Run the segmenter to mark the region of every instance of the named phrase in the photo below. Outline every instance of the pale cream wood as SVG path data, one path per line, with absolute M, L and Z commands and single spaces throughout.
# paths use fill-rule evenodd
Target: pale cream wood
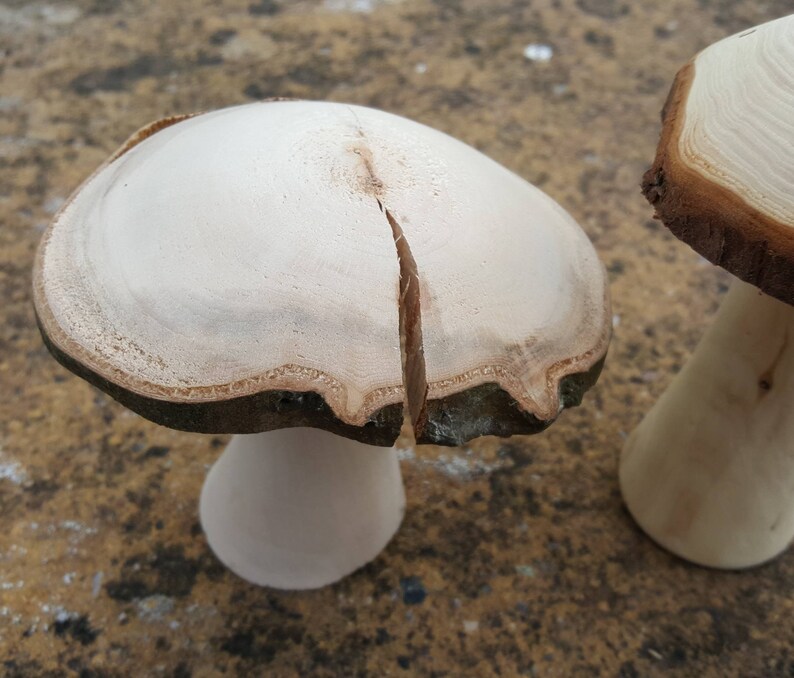
M 375 558 L 395 534 L 404 516 L 405 497 L 396 449 L 365 445 L 318 429 L 295 428 L 250 435 L 236 435 L 209 472 L 201 493 L 200 518 L 210 546 L 221 561 L 236 574 L 255 584 L 289 590 L 318 588 L 339 580 Z
M 718 568 L 742 568 L 762 563 L 783 551 L 794 537 L 794 309 L 735 279 L 714 322 L 685 366 L 627 441 L 620 462 L 620 485 L 628 509 L 643 529 L 659 544 L 693 562 Z
M 553 420 L 560 408 L 558 389 L 561 377 L 588 370 L 604 355 L 609 338 L 610 316 L 604 271 L 589 240 L 568 214 L 543 193 L 467 145 L 420 124 L 379 111 L 340 104 L 280 101 L 257 103 L 189 117 L 130 145 L 90 178 L 63 209 L 43 241 L 38 280 L 40 319 L 52 344 L 99 376 L 143 396 L 184 403 L 211 401 L 277 389 L 318 392 L 343 423 L 362 426 L 373 412 L 404 399 L 399 322 L 399 263 L 387 212 L 398 223 L 416 262 L 429 398 L 441 398 L 490 381 L 498 384 L 540 420 Z
M 610 339 L 611 317 L 605 272 L 584 232 L 551 198 L 472 148 L 440 132 L 397 116 L 356 106 L 301 101 L 269 101 L 158 122 L 136 134 L 71 197 L 43 238 L 33 278 L 37 313 L 49 349 L 66 365 L 154 421 L 191 430 L 236 432 L 309 422 L 383 442 L 400 402 L 418 438 L 427 416 L 426 398 L 437 400 L 435 416 L 443 421 L 447 397 L 473 389 L 471 418 L 483 418 L 482 428 L 453 424 L 443 441 L 499 430 L 500 419 L 526 413 L 523 430 L 534 430 L 554 420 L 561 409 L 561 379 L 575 374 L 567 404 L 573 404 L 596 376 Z M 251 582 L 281 588 L 311 588 L 333 582 L 374 558 L 397 530 L 405 504 L 395 451 L 343 439 L 319 430 L 296 428 L 235 438 L 209 473 L 201 498 L 201 518 L 211 547 L 230 568 Z M 450 399 L 450 410 L 463 421 L 466 401 Z M 485 384 L 497 384 L 515 400 L 493 394 Z
M 682 160 L 708 180 L 727 189 L 771 219 L 794 229 L 794 202 L 791 197 L 794 184 L 794 148 L 792 140 L 794 101 L 794 14 L 751 28 L 719 41 L 701 52 L 694 58 L 694 77 L 688 93 L 678 144 Z

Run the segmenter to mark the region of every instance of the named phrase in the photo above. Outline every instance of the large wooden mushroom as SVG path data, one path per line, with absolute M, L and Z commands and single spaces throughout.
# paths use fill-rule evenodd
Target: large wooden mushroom
M 643 190 L 661 220 L 676 236 L 736 277 L 714 323 L 691 358 L 626 443 L 620 467 L 621 489 L 630 512 L 649 535 L 672 552 L 697 563 L 721 568 L 740 568 L 760 564 L 784 550 L 794 537 L 794 308 L 794 134 L 794 15 L 747 30 L 708 47 L 679 71 L 663 113 L 663 130 L 654 165 L 644 176 Z
M 563 408 L 577 404 L 598 375 L 611 333 L 605 273 L 588 238 L 565 211 L 539 190 L 471 148 L 423 125 L 363 107 L 314 102 L 270 101 L 154 123 L 134 136 L 71 197 L 42 239 L 35 272 L 35 302 L 42 333 L 51 351 L 63 364 L 146 418 L 176 429 L 216 433 L 260 433 L 235 437 L 209 474 L 199 509 L 210 545 L 230 568 L 252 582 L 288 589 L 309 588 L 333 582 L 374 558 L 397 530 L 404 510 L 404 494 L 394 444 L 405 421 L 417 442 L 456 445 L 478 436 L 537 432 L 551 423 Z

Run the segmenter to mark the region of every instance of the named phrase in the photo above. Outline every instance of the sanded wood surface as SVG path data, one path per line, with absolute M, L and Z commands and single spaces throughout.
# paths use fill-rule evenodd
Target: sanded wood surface
M 0 520 L 0 671 L 11 678 L 84 676 L 119 678 L 135 675 L 315 678 L 403 676 L 585 678 L 790 678 L 794 669 L 794 550 L 752 571 L 729 573 L 691 565 L 654 544 L 625 511 L 618 486 L 618 456 L 627 436 L 666 389 L 712 321 L 730 276 L 702 259 L 658 222 L 637 187 L 657 148 L 660 110 L 677 68 L 710 43 L 792 11 L 791 0 L 637 0 L 401 0 L 270 0 L 128 0 L 4 0 L 0 13 L 0 240 Z M 178 113 L 215 109 L 276 95 L 359 103 L 414 118 L 476 147 L 549 193 L 583 226 L 609 271 L 615 328 L 604 372 L 579 407 L 567 410 L 540 436 L 479 439 L 459 449 L 424 446 L 400 455 L 408 504 L 402 529 L 375 562 L 334 586 L 300 594 L 269 591 L 247 584 L 215 559 L 198 525 L 197 502 L 205 476 L 229 438 L 175 431 L 142 419 L 52 360 L 35 325 L 30 274 L 37 242 L 62 200 L 143 122 Z M 549 46 L 549 61 L 530 61 L 523 53 L 529 44 Z
M 65 354 L 131 407 L 168 425 L 173 406 L 219 404 L 229 414 L 214 426 L 182 424 L 178 427 L 217 432 L 265 430 L 289 423 L 274 416 L 251 423 L 246 407 L 228 408 L 225 402 L 268 392 L 313 392 L 321 397 L 344 427 L 377 424 L 356 437 L 380 437 L 378 412 L 405 400 L 404 373 L 415 404 L 409 403 L 415 425 L 425 409 L 425 396 L 437 401 L 489 384 L 497 384 L 531 420 L 551 422 L 561 409 L 560 384 L 565 377 L 590 373 L 605 355 L 612 325 L 605 273 L 588 238 L 569 215 L 541 191 L 465 144 L 423 125 L 356 105 L 270 100 L 152 125 L 133 137 L 73 195 L 43 238 L 35 281 L 37 310 L 42 329 L 57 355 Z M 488 422 L 501 416 L 492 406 L 489 420 L 459 439 L 501 431 Z M 140 410 L 135 396 L 163 403 Z M 407 344 L 401 360 L 401 332 Z
M 794 14 L 738 33 L 706 48 L 679 71 L 665 107 L 662 135 L 654 165 L 645 175 L 642 189 L 663 222 L 680 238 L 710 260 L 786 303 L 794 303 L 794 201 L 791 188 L 794 183 L 794 67 Z
M 794 309 L 745 283 L 735 281 L 712 326 L 698 345 L 697 350 L 648 414 L 628 438 L 622 454 L 620 474 L 622 492 L 630 512 L 650 537 L 683 558 L 712 567 L 740 569 L 764 563 L 787 549 L 794 535 L 794 460 L 791 455 L 794 420 L 790 415 L 794 391 Z

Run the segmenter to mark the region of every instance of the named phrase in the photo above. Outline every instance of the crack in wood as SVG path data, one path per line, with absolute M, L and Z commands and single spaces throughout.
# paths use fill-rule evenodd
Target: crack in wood
M 400 344 L 405 395 L 404 412 L 415 439 L 420 438 L 427 421 L 427 401 L 428 387 L 422 335 L 421 306 L 418 267 L 412 253 L 410 246 L 400 225 L 390 211 L 377 199 L 378 204 L 391 227 L 397 253 L 400 273 L 399 290 L 399 316 Z

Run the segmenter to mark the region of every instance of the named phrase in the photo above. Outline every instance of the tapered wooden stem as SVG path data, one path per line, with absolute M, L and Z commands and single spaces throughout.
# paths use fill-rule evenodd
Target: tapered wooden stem
M 200 516 L 209 544 L 220 560 L 235 573 L 252 583 L 282 589 L 311 589 L 333 583 L 374 559 L 396 533 L 404 515 L 405 497 L 396 450 L 365 445 L 317 429 L 295 428 L 252 435 L 236 435 L 208 474 L 201 496 Z
M 735 279 L 715 321 L 684 368 L 626 442 L 620 465 L 620 485 L 626 504 L 637 522 L 655 541 L 676 554 L 695 563 L 722 568 L 742 568 L 760 564 L 780 554 L 794 538 L 794 308 L 763 294 L 752 286 Z

